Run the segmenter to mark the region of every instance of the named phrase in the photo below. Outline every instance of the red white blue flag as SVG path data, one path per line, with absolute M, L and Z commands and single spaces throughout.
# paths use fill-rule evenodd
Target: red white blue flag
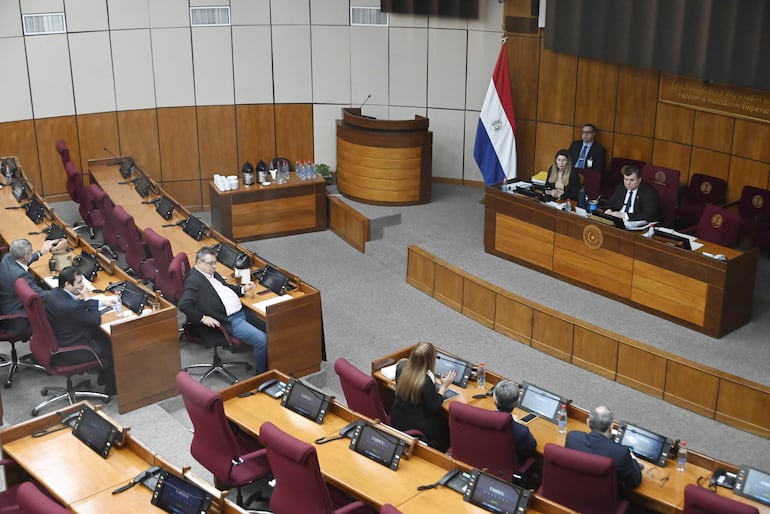
M 515 121 L 511 92 L 509 70 L 505 44 L 503 42 L 494 71 L 481 111 L 477 129 L 474 151 L 474 157 L 479 167 L 487 185 L 498 183 L 506 179 L 515 178 L 517 170 L 516 161 Z

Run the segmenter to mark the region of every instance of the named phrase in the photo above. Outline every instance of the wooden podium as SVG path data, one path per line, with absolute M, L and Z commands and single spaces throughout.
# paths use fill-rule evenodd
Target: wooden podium
M 342 108 L 343 120 L 337 120 L 337 180 L 339 191 L 348 198 L 365 203 L 385 205 L 409 205 L 429 203 L 431 194 L 432 150 L 432 132 L 428 131 L 429 122 L 427 118 L 416 115 L 414 120 L 383 120 L 361 115 L 361 108 Z

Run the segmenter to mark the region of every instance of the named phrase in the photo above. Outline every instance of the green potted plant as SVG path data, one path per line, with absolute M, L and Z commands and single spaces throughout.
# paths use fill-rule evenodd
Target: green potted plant
M 332 184 L 333 175 L 331 173 L 328 165 L 323 163 L 316 163 L 316 171 L 319 175 L 323 177 L 328 185 Z

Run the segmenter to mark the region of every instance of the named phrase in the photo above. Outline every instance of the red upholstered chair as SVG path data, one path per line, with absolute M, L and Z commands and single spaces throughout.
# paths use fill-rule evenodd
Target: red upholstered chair
M 17 510 L 13 510 L 14 508 L 18 509 L 18 501 L 17 496 L 20 485 L 14 485 L 16 486 L 11 486 L 0 492 L 0 513 L 11 512 L 20 512 Z M 0 459 L 0 465 L 3 466 L 13 467 L 17 465 L 12 459 Z M 8 472 L 6 469 L 6 476 Z
M 340 357 L 335 361 L 334 368 L 339 377 L 342 388 L 347 404 L 350 409 L 374 420 L 378 419 L 384 423 L 390 424 L 390 417 L 386 412 L 380 397 L 378 387 L 374 378 L 360 370 L 344 358 Z
M 402 512 L 392 505 L 390 504 L 384 504 L 380 510 L 380 514 L 402 514 Z
M 724 207 L 731 207 L 737 205 L 741 223 L 740 234 L 742 239 L 745 238 L 750 247 L 756 244 L 758 235 L 766 230 L 770 229 L 770 190 L 760 188 L 752 186 L 744 186 L 739 201 L 729 203 Z
M 689 185 L 687 187 L 683 200 L 676 210 L 676 223 L 677 227 L 688 227 L 697 224 L 700 219 L 704 206 L 708 204 L 722 205 L 726 202 L 727 182 L 720 178 L 697 173 L 691 176 Z
M 551 443 L 546 443 L 544 450 L 542 485 L 536 493 L 579 512 L 589 512 L 593 514 L 621 514 L 627 512 L 629 505 L 628 501 L 618 499 L 618 493 L 616 473 L 613 461 L 609 458 L 567 448 Z
M 603 178 L 601 188 L 601 196 L 607 201 L 612 195 L 617 186 L 623 182 L 622 168 L 627 165 L 631 165 L 635 166 L 641 170 L 645 166 L 646 162 L 644 161 L 620 157 L 613 157 L 610 164 L 610 168 Z
M 71 158 L 69 150 L 64 140 L 58 140 L 56 143 L 56 149 L 60 156 L 63 166 L 66 166 L 67 163 L 71 161 Z
M 147 227 L 143 233 L 143 239 L 149 250 L 151 258 L 142 263 L 140 274 L 144 277 L 155 281 L 156 288 L 161 289 L 157 282 L 171 281 L 168 275 L 168 269 L 173 258 L 173 254 L 170 241 L 156 232 L 151 228 Z
M 189 260 L 186 253 L 180 251 L 172 260 L 168 267 L 169 283 L 163 281 L 157 285 L 165 298 L 176 306 L 184 290 L 184 281 L 190 269 Z
M 30 342 L 32 353 L 36 359 L 46 370 L 52 376 L 66 376 L 66 388 L 49 386 L 42 389 L 41 394 L 46 397 L 49 391 L 56 391 L 60 393 L 47 399 L 34 408 L 31 412 L 31 416 L 37 416 L 41 409 L 58 401 L 66 399 L 71 404 L 86 398 L 102 400 L 107 403 L 111 396 L 102 393 L 80 390 L 80 388 L 90 386 L 90 380 L 77 385 L 73 385 L 72 377 L 90 370 L 101 368 L 110 364 L 97 355 L 89 345 L 74 345 L 60 348 L 48 319 L 42 299 L 29 285 L 24 278 L 18 278 L 15 284 L 16 292 L 23 304 L 32 328 L 32 334 Z M 84 362 L 75 364 L 56 364 L 52 362 L 52 356 L 56 353 L 60 354 L 74 351 L 90 353 L 93 357 Z
M 91 238 L 95 237 L 92 230 L 88 225 L 84 215 L 84 211 L 86 217 L 89 210 L 89 205 L 85 198 L 85 185 L 83 179 L 83 175 L 72 161 L 67 161 L 64 166 L 67 177 L 66 184 L 66 189 L 72 201 L 78 204 L 78 209 L 82 219 L 73 224 L 73 229 L 79 230 L 88 226 Z M 85 202 L 85 206 L 80 205 Z
M 512 416 L 508 413 L 476 407 L 453 401 L 449 406 L 449 415 L 451 450 L 452 457 L 478 468 L 507 481 L 511 481 L 514 474 L 524 476 L 535 463 L 534 457 L 520 461 L 516 451 Z
M 281 430 L 269 422 L 264 422 L 260 429 L 260 441 L 266 446 L 268 458 L 276 483 L 270 502 L 270 510 L 276 514 L 335 514 L 360 512 L 364 513 L 371 512 L 364 503 L 352 500 L 338 490 L 326 485 L 320 471 L 316 450 L 312 445 L 299 440 Z
M 680 171 L 659 166 L 650 165 L 646 165 L 641 169 L 643 181 L 655 188 L 658 193 L 659 199 L 659 212 L 661 224 L 668 227 L 673 227 L 675 222 L 676 212 L 680 188 Z
M 6 381 L 4 385 L 6 389 L 12 387 L 13 379 L 19 368 L 24 367 L 34 368 L 45 371 L 45 368 L 30 359 L 31 354 L 27 354 L 19 358 L 16 343 L 27 341 L 30 339 L 31 329 L 21 333 L 17 333 L 10 329 L 5 327 L 4 320 L 23 318 L 27 318 L 26 314 L 8 314 L 6 315 L 0 315 L 0 341 L 5 341 L 9 343 L 11 347 L 11 354 L 10 358 L 4 362 L 0 363 L 0 367 L 8 367 L 9 369 Z
M 684 490 L 684 507 L 683 514 L 758 514 L 758 510 L 756 507 L 728 498 L 720 496 L 711 490 L 700 487 L 694 484 L 687 484 Z
M 223 402 L 219 393 L 204 386 L 183 370 L 176 375 L 176 384 L 194 428 L 194 433 L 191 445 L 191 454 L 197 461 L 213 474 L 217 488 L 224 489 L 237 488 L 237 504 L 246 507 L 252 498 L 243 503 L 242 488 L 258 480 L 270 477 L 270 466 L 267 459 L 266 451 L 257 441 L 242 433 L 234 431 L 224 413 Z
M 581 184 L 587 193 L 590 201 L 598 198 L 601 193 L 601 174 L 599 171 L 591 169 L 582 169 L 577 171 L 581 178 Z
M 122 206 L 115 206 L 113 210 L 113 218 L 117 231 L 118 236 L 117 241 L 118 246 L 117 250 L 125 254 L 125 258 L 128 270 L 141 277 L 142 267 L 143 263 L 148 259 L 148 251 L 141 241 L 133 217 L 125 211 Z
M 19 512 L 26 514 L 69 514 L 70 511 L 52 499 L 31 482 L 25 482 L 20 485 L 17 492 L 17 496 Z M 0 510 L 0 512 L 7 512 L 4 510 Z
M 740 228 L 740 219 L 737 213 L 715 205 L 708 204 L 704 208 L 701 217 L 697 226 L 682 230 L 682 232 L 694 234 L 699 238 L 726 247 L 733 247 L 737 245 Z
M 102 190 L 94 192 L 93 198 L 97 205 L 102 215 L 103 220 L 102 231 L 102 238 L 106 247 L 107 247 L 114 258 L 117 258 L 118 244 L 118 231 L 113 212 L 115 207 L 114 203 L 109 196 Z

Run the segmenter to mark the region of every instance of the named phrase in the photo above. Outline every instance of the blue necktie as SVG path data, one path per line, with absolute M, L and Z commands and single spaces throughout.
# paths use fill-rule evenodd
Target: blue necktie
M 587 145 L 584 144 L 581 150 L 578 161 L 577 160 L 576 168 L 585 168 L 585 161 L 588 149 Z
M 633 192 L 634 191 L 631 190 L 627 191 L 627 196 L 623 211 L 627 213 L 630 212 L 631 206 L 632 206 Z

